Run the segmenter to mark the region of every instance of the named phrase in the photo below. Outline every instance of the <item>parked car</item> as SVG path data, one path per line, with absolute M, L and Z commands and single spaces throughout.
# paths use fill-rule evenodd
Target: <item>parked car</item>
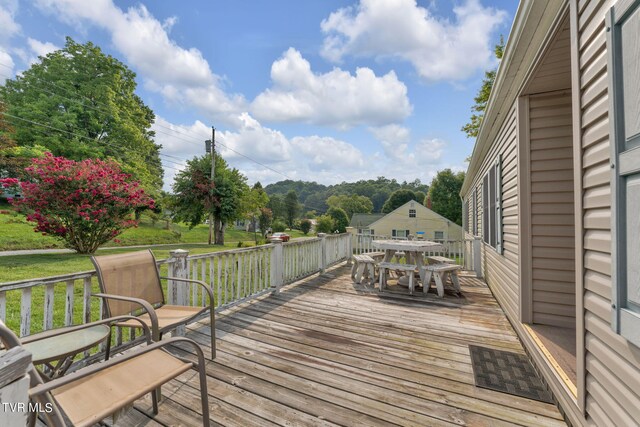
M 279 239 L 283 241 L 283 242 L 287 242 L 290 240 L 291 236 L 285 233 L 281 232 L 277 232 L 268 237 L 269 242 L 270 241 L 273 239 Z

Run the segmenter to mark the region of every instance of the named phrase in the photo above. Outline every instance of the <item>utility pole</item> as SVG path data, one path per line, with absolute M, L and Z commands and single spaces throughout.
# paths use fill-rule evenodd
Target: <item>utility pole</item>
M 215 173 L 215 128 L 216 127 L 212 126 L 212 140 L 205 140 L 206 152 L 211 154 L 211 183 L 213 188 Z M 211 245 L 214 240 L 213 232 L 214 222 L 213 211 L 209 211 L 209 231 L 208 244 Z

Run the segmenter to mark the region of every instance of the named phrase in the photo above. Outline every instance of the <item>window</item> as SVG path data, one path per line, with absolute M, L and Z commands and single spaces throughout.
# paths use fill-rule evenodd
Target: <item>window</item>
M 474 188 L 472 195 L 472 234 L 475 236 L 479 235 L 478 234 L 478 216 L 477 195 L 477 188 Z
M 497 252 L 502 253 L 502 243 L 501 198 L 502 194 L 501 183 L 501 158 L 499 157 L 483 178 L 482 187 L 482 194 L 483 216 L 482 223 L 483 241 L 496 249 Z
M 414 209 L 409 209 L 409 217 L 412 218 L 416 218 L 416 210 Z
M 363 228 L 359 228 L 358 230 L 358 234 L 371 235 L 375 234 L 373 229 Z
M 435 231 L 434 234 L 434 239 L 437 240 L 444 240 L 444 232 L 442 231 Z
M 612 204 L 611 227 L 612 254 L 611 258 L 612 282 L 612 328 L 635 345 L 640 346 L 640 272 L 640 191 L 640 108 L 640 79 L 638 79 L 638 58 L 640 58 L 640 46 L 637 35 L 640 28 L 640 1 L 618 2 L 616 6 L 612 7 L 607 17 L 607 46 L 609 66 L 609 89 L 611 110 L 609 114 L 610 119 L 612 172 L 611 185 Z
M 470 232 L 469 225 L 469 199 L 467 198 L 463 203 L 463 219 L 462 217 L 463 223 L 463 229 L 468 233 Z
M 406 238 L 409 236 L 410 232 L 409 230 L 397 230 L 393 229 L 392 232 L 392 237 L 399 238 Z

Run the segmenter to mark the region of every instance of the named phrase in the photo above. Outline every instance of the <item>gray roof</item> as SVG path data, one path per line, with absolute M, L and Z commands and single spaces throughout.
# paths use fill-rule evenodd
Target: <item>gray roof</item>
M 350 226 L 356 228 L 360 227 L 360 228 L 368 226 L 374 222 L 387 215 L 382 213 L 371 214 L 355 213 L 352 217 L 350 222 Z

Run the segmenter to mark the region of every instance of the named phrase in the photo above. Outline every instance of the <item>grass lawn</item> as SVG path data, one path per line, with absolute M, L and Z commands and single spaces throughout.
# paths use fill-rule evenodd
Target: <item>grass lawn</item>
M 118 242 L 108 242 L 105 246 L 111 247 L 141 245 L 192 243 L 206 243 L 208 239 L 208 225 L 199 225 L 190 230 L 188 225 L 171 223 L 170 229 L 166 229 L 166 224 L 161 221 L 154 223 L 144 214 L 138 227 L 129 229 L 117 237 Z M 39 249 L 60 248 L 64 247 L 59 240 L 33 231 L 34 224 L 27 221 L 24 216 L 16 213 L 7 205 L 0 205 L 0 251 L 28 249 Z M 254 233 L 247 232 L 229 227 L 225 233 L 225 242 L 251 242 L 255 241 Z M 296 230 L 286 231 L 295 238 L 304 236 L 301 231 Z

